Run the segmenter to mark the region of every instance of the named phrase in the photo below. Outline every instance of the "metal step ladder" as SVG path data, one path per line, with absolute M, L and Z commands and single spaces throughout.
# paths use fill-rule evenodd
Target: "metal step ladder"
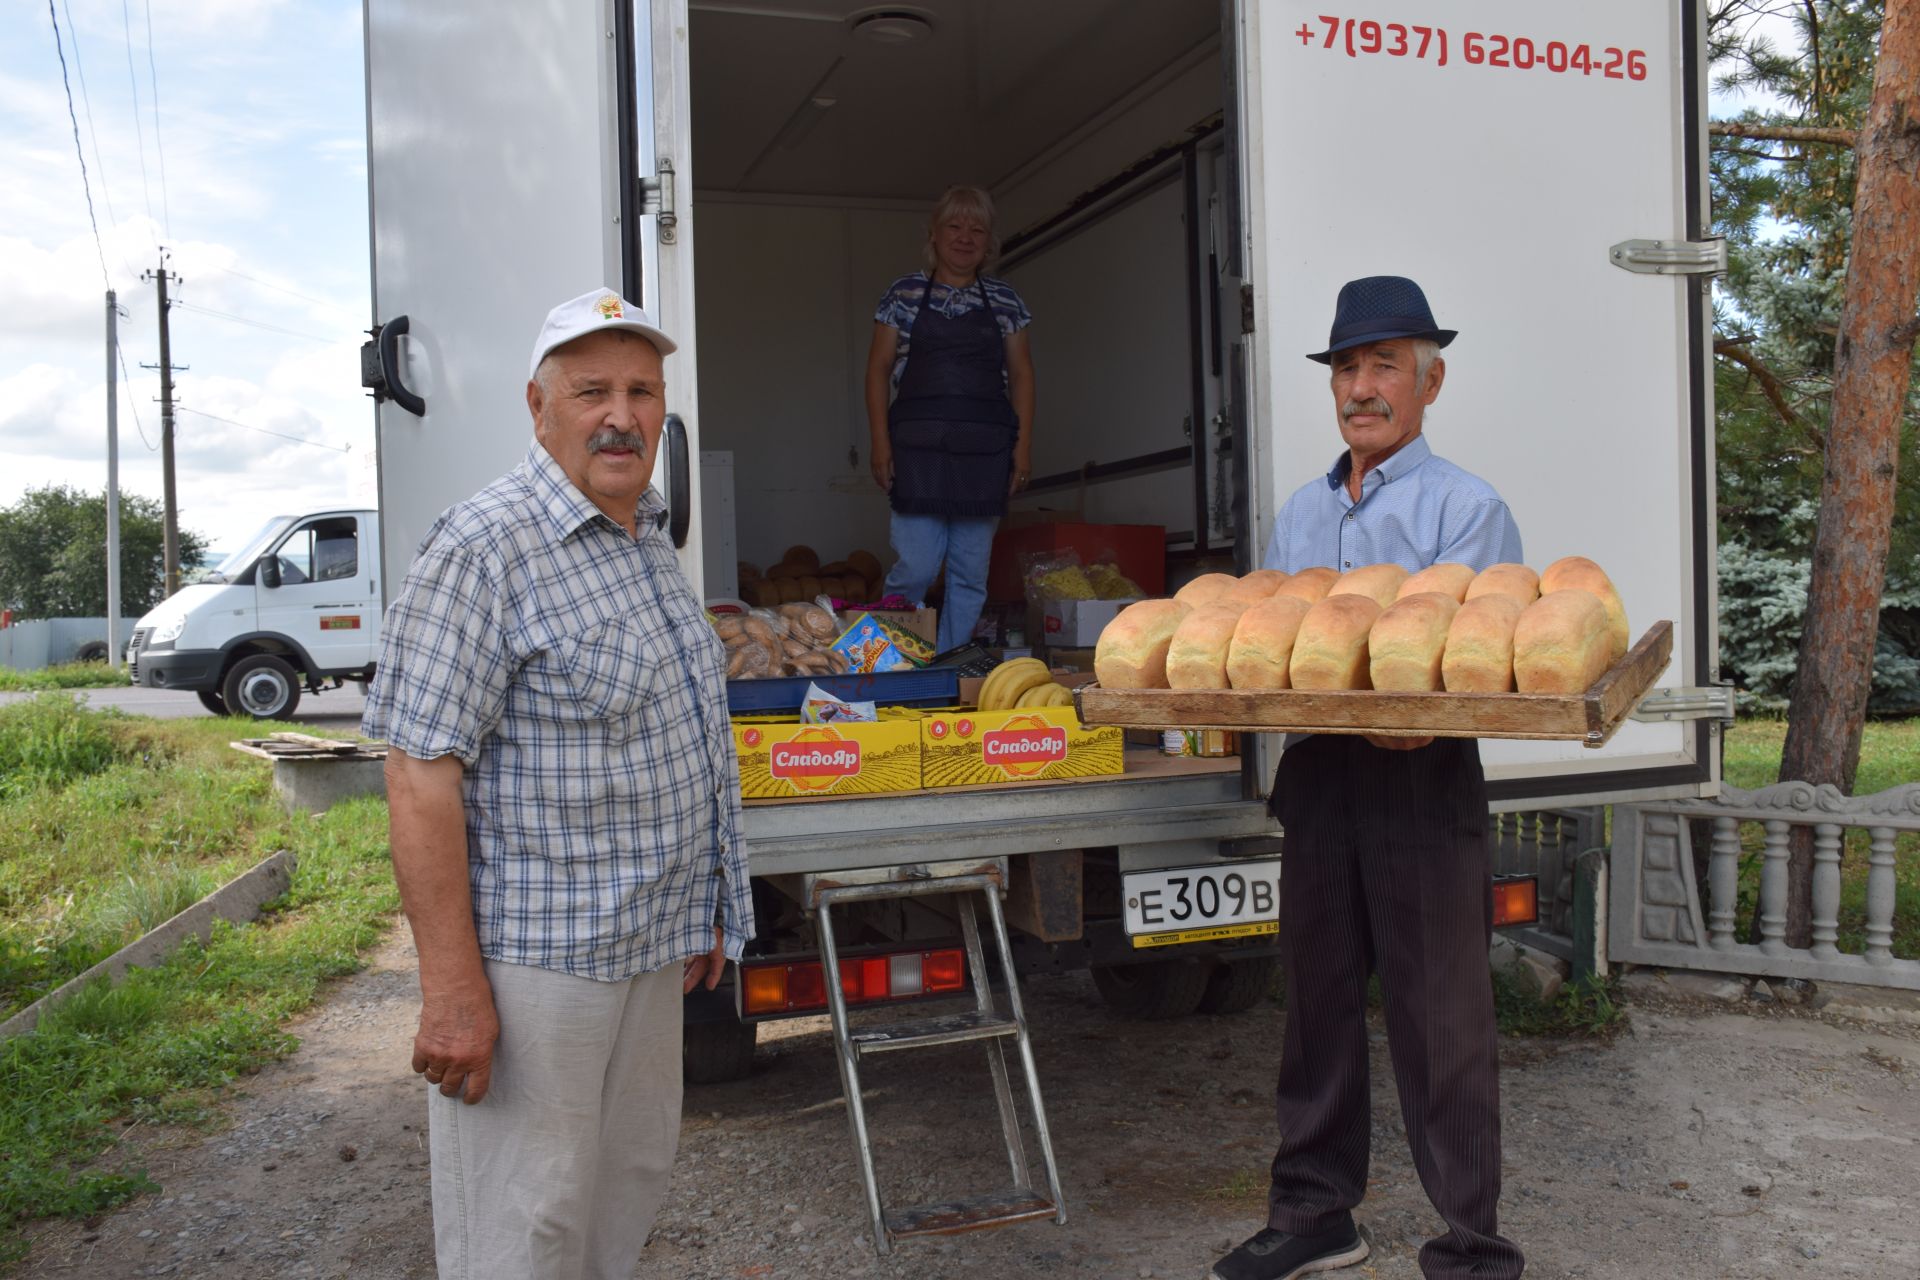
M 1066 1212 L 999 896 L 1006 877 L 1003 860 L 968 863 L 964 872 L 921 866 L 889 869 L 884 878 L 849 884 L 847 876 L 809 877 L 807 896 L 813 905 L 842 1083 L 877 1253 L 887 1255 L 896 1240 L 912 1236 L 949 1234 L 1048 1218 L 1064 1225 Z M 993 1080 L 1012 1177 L 1011 1186 L 984 1194 L 889 1210 L 881 1202 L 860 1081 L 860 1063 L 868 1055 L 966 1042 L 981 1041 Z M 832 908 L 851 903 L 953 894 L 958 909 L 975 1008 L 965 1012 L 907 1018 L 898 1022 L 850 1027 L 833 926 Z M 1008 1039 L 1017 1045 L 1046 1182 L 1044 1193 L 1033 1186 L 1002 1046 Z M 987 975 L 975 899 L 984 897 L 1002 974 L 1006 975 L 1007 1014 L 999 1013 Z

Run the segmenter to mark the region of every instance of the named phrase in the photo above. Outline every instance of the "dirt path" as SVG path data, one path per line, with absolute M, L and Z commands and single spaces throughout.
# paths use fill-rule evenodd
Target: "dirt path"
M 1071 1220 L 904 1246 L 885 1261 L 872 1255 L 825 1021 L 784 1023 L 764 1035 L 756 1075 L 736 1084 L 690 1090 L 676 1181 L 639 1275 L 660 1280 L 778 1280 L 833 1276 L 942 1277 L 1202 1277 L 1215 1254 L 1259 1225 L 1270 1136 L 1273 1055 L 1283 1014 L 1271 1006 L 1240 1016 L 1140 1026 L 1111 1018 L 1083 976 L 1031 980 L 1026 991 Z M 1602 1279 L 1829 1276 L 1914 1280 L 1920 1266 L 1920 1041 L 1910 1031 L 1859 1029 L 1777 1009 L 1754 1015 L 1642 1005 L 1628 1034 L 1609 1046 L 1511 1040 L 1504 1048 L 1505 1227 L 1530 1253 L 1530 1276 Z M 151 1172 L 164 1188 L 93 1225 L 49 1223 L 21 1273 L 27 1276 L 347 1277 L 382 1280 L 433 1275 L 422 1101 L 405 1063 L 415 1009 L 411 948 L 397 935 L 297 1028 L 303 1048 L 246 1083 L 221 1134 L 150 1143 Z M 1007 1180 L 985 1071 L 975 1047 L 878 1059 L 866 1078 L 884 1193 L 902 1202 L 990 1188 Z M 1375 1035 L 1375 1177 L 1360 1215 L 1376 1251 L 1352 1276 L 1415 1280 L 1418 1243 L 1438 1226 L 1406 1159 L 1382 1037 Z

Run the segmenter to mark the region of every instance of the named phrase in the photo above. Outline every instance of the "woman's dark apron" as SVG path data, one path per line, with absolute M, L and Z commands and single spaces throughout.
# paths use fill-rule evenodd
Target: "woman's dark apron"
M 891 505 L 901 513 L 967 517 L 996 517 L 1005 514 L 1013 448 L 1018 434 L 1018 420 L 1007 393 L 1004 341 L 982 278 L 975 278 L 984 305 L 950 319 L 931 307 L 931 275 L 911 328 L 909 352 L 888 420 L 894 467 Z

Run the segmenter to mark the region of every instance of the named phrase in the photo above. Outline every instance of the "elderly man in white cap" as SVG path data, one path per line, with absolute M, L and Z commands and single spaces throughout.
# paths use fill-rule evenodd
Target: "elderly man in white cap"
M 751 935 L 751 897 L 741 833 L 737 764 L 725 705 L 723 652 L 675 558 L 658 497 L 648 489 L 666 418 L 663 358 L 676 348 L 641 309 L 604 289 L 556 306 L 535 341 L 526 393 L 535 437 L 520 465 L 434 522 L 385 621 L 384 646 L 362 728 L 392 744 L 387 766 L 394 871 L 419 954 L 422 1007 L 411 1065 L 427 1079 L 434 1221 L 441 1276 L 624 1280 L 633 1274 L 662 1197 L 677 1144 L 681 1099 L 681 996 L 701 982 L 711 989 Z

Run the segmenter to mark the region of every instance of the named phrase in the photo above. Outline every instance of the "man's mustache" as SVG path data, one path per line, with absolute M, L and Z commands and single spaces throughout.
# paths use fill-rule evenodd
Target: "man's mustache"
M 1364 401 L 1346 401 L 1341 406 L 1341 419 L 1345 421 L 1358 414 L 1381 416 L 1391 423 L 1394 415 L 1391 405 L 1382 398 L 1371 398 Z
M 629 433 L 610 428 L 604 428 L 590 436 L 586 446 L 591 454 L 615 448 L 628 450 L 642 456 L 648 452 L 647 442 L 643 435 L 636 433 Z

